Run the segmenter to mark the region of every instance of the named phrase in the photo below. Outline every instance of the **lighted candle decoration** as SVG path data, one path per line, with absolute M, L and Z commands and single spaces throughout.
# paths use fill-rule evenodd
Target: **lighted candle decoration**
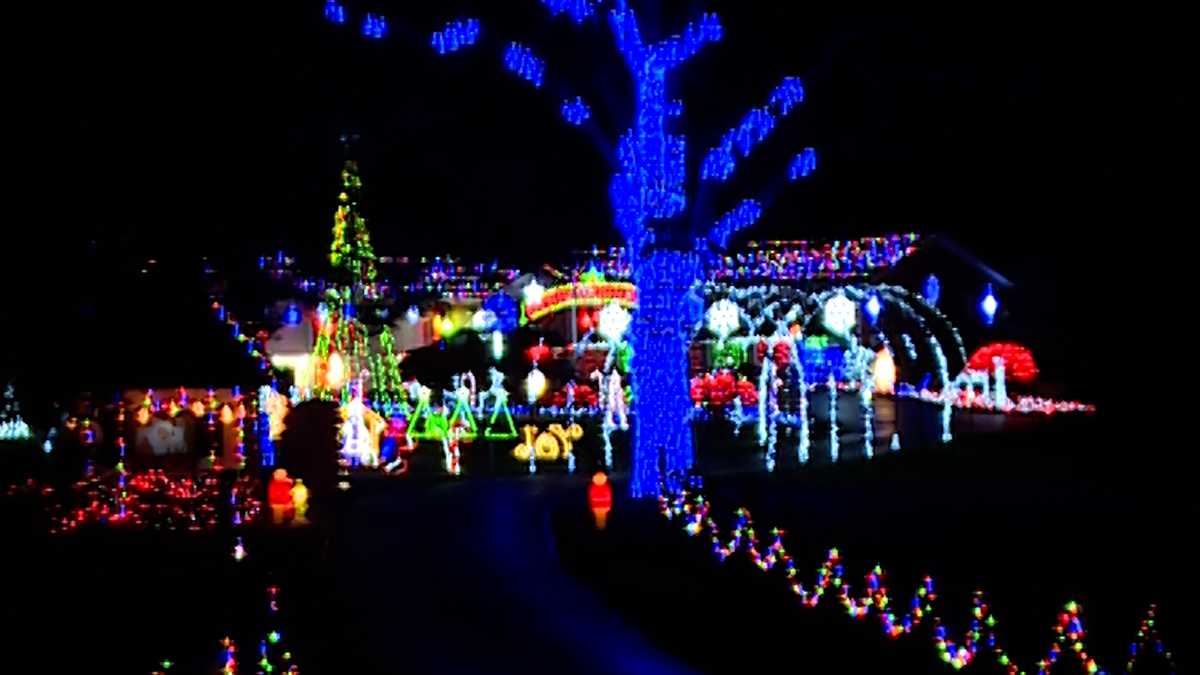
M 1089 653 L 1084 642 L 1087 634 L 1082 617 L 1082 607 L 1075 601 L 1067 602 L 1057 616 L 1051 644 L 1044 657 L 1027 669 L 1019 667 L 999 642 L 996 617 L 982 590 L 974 592 L 969 618 L 961 638 L 954 636 L 938 610 L 938 596 L 933 578 L 925 575 L 906 604 L 890 594 L 883 567 L 877 564 L 866 573 L 861 593 L 853 592 L 840 551 L 834 547 L 817 569 L 813 585 L 806 584 L 783 541 L 785 530 L 770 528 L 770 543 L 760 541 L 749 509 L 737 508 L 731 528 L 723 531 L 711 514 L 711 504 L 702 494 L 665 487 L 659 499 L 660 514 L 679 524 L 690 537 L 708 535 L 713 555 L 722 563 L 742 552 L 760 572 L 782 569 L 785 582 L 802 607 L 814 608 L 823 603 L 836 603 L 855 620 L 875 622 L 885 637 L 893 639 L 927 633 L 916 630 L 923 625 L 932 626 L 933 646 L 939 659 L 957 671 L 986 657 L 1009 675 L 1028 673 L 1049 675 L 1061 659 L 1072 660 L 1088 674 L 1101 675 L 1114 672 L 1103 669 Z M 1134 642 L 1126 669 L 1132 671 L 1141 655 L 1148 652 L 1164 657 L 1169 669 L 1174 670 L 1171 653 L 1164 648 L 1153 623 L 1156 609 L 1153 605 Z
M 884 345 L 876 352 L 872 369 L 872 376 L 873 390 L 881 394 L 895 394 L 896 372 L 895 362 L 890 349 Z
M 608 475 L 601 471 L 597 471 L 593 476 L 588 488 L 588 497 L 589 505 L 594 515 L 595 526 L 599 530 L 605 530 L 608 515 L 611 510 L 613 498 L 611 485 L 608 480 Z
M 296 478 L 293 486 L 290 491 L 294 512 L 294 524 L 303 524 L 308 522 L 306 517 L 308 506 L 309 491 L 300 478 Z

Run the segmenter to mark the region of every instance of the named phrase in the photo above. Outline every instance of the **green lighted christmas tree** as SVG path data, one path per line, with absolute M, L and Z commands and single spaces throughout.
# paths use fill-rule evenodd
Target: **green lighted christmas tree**
M 344 275 L 347 281 L 357 289 L 363 289 L 373 284 L 376 276 L 375 257 L 365 218 L 361 211 L 360 199 L 362 184 L 356 160 L 346 159 L 341 174 L 342 187 L 338 197 L 330 256 L 330 261 L 335 271 Z M 349 139 L 343 135 L 342 141 L 349 154 Z
M 318 306 L 318 328 L 311 356 L 311 396 L 324 399 L 340 399 L 343 403 L 349 401 L 349 385 L 366 372 L 370 372 L 372 354 L 367 339 L 367 327 L 349 314 L 350 292 L 346 289 L 339 293 L 336 289 L 329 289 L 326 294 L 326 300 Z

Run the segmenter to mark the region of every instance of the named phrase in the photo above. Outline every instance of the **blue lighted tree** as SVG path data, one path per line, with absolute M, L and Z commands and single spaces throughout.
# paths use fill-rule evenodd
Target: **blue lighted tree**
M 698 228 L 681 224 L 700 220 L 688 214 L 686 135 L 670 132 L 675 120 L 683 113 L 683 101 L 670 97 L 671 73 L 696 55 L 705 45 L 721 40 L 723 27 L 715 14 L 708 13 L 686 26 L 683 32 L 652 43 L 644 38 L 637 14 L 626 0 L 540 0 L 554 16 L 566 14 L 579 25 L 591 19 L 606 5 L 613 39 L 633 82 L 634 96 L 631 127 L 618 137 L 610 195 L 616 228 L 625 241 L 640 299 L 631 332 L 634 400 L 632 497 L 657 496 L 663 471 L 680 474 L 691 468 L 694 458 L 688 371 L 689 335 L 703 308 L 698 286 L 706 257 L 725 248 L 733 234 L 755 223 L 763 211 L 759 200 L 745 199 L 719 219 Z M 753 108 L 702 158 L 700 182 L 728 181 L 738 162 L 769 136 L 778 122 L 803 101 L 804 89 L 798 78 L 787 77 L 772 91 L 766 105 Z M 477 44 L 481 29 L 477 19 L 453 20 L 431 35 L 430 46 L 443 55 Z M 505 47 L 504 67 L 540 90 L 546 80 L 546 64 L 527 46 L 513 41 Z M 590 107 L 577 95 L 561 101 L 562 118 L 578 127 L 590 119 Z M 792 181 L 809 175 L 816 167 L 815 151 L 808 147 L 792 159 L 787 174 Z M 326 0 L 326 16 L 336 23 L 345 22 L 345 11 L 336 0 Z M 378 18 L 368 15 L 361 28 L 365 37 L 379 39 Z

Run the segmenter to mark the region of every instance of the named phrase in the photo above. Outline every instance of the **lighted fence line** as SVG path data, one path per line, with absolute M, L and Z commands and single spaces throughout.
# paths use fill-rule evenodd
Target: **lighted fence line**
M 1008 675 L 1023 675 L 1027 672 L 1048 675 L 1063 655 L 1074 656 L 1089 675 L 1103 675 L 1114 672 L 1103 669 L 1086 650 L 1084 643 L 1086 635 L 1081 606 L 1075 601 L 1067 602 L 1058 615 L 1052 644 L 1030 672 L 1019 668 L 997 641 L 995 617 L 981 590 L 975 590 L 970 627 L 958 638 L 953 637 L 933 607 L 937 598 L 932 577 L 925 576 L 902 614 L 892 610 L 895 605 L 888 589 L 884 570 L 878 564 L 865 576 L 863 593 L 856 596 L 844 578 L 844 567 L 838 548 L 831 549 L 817 571 L 816 581 L 807 587 L 799 576 L 793 559 L 783 544 L 784 529 L 770 529 L 771 544 L 760 545 L 749 509 L 737 508 L 733 527 L 724 534 L 710 513 L 712 504 L 702 495 L 681 490 L 659 498 L 659 511 L 669 520 L 682 521 L 689 536 L 696 537 L 707 531 L 711 540 L 713 553 L 722 563 L 742 551 L 763 573 L 782 566 L 791 590 L 805 607 L 816 608 L 827 595 L 843 607 L 851 617 L 860 620 L 876 617 L 885 636 L 894 639 L 910 634 L 923 623 L 932 626 L 934 645 L 941 660 L 957 670 L 973 663 L 981 656 L 991 654 L 995 663 L 1003 668 Z M 1140 655 L 1150 648 L 1164 657 L 1171 673 L 1175 671 L 1171 653 L 1165 649 L 1155 627 L 1156 606 L 1152 606 L 1138 633 L 1126 670 L 1131 671 Z

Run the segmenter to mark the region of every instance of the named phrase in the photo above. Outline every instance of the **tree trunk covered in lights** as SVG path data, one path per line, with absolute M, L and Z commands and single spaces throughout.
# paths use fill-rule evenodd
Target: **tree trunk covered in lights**
M 691 468 L 694 455 L 689 417 L 691 409 L 687 363 L 691 323 L 699 312 L 693 292 L 700 270 L 700 257 L 689 236 L 681 236 L 675 227 L 654 225 L 683 215 L 687 209 L 686 178 L 686 137 L 668 132 L 668 121 L 680 113 L 680 107 L 668 101 L 669 73 L 694 55 L 706 43 L 720 39 L 715 17 L 705 17 L 704 26 L 690 25 L 683 35 L 652 43 L 644 42 L 636 15 L 624 2 L 618 2 L 610 14 L 610 26 L 635 88 L 634 124 L 617 141 L 618 166 L 609 185 L 615 224 L 628 246 L 639 298 L 632 329 L 633 358 L 631 368 L 635 410 L 633 425 L 631 495 L 636 498 L 656 497 L 664 470 L 669 474 Z
M 691 328 L 700 313 L 702 304 L 694 291 L 700 258 L 695 253 L 659 249 L 651 252 L 633 269 L 639 297 L 639 307 L 634 314 L 631 339 L 634 351 L 631 370 L 635 411 L 633 417 L 631 495 L 636 498 L 657 496 L 663 474 L 682 473 L 691 468 L 694 460 L 694 449 L 690 417 L 692 406 L 689 393 L 688 358 Z

